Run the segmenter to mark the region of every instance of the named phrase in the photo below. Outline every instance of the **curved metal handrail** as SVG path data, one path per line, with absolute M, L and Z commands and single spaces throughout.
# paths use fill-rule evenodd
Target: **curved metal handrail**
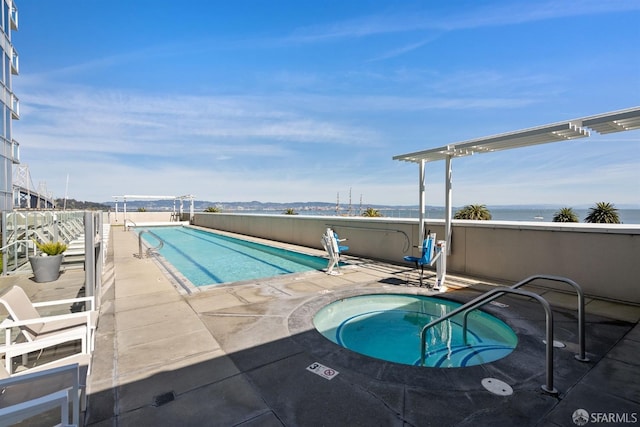
M 542 279 L 566 283 L 573 287 L 576 291 L 578 299 L 578 328 L 579 354 L 574 356 L 576 359 L 583 362 L 589 361 L 585 353 L 585 332 L 584 295 L 582 289 L 577 283 L 570 279 L 558 276 L 548 275 L 533 275 L 509 287 L 509 289 L 517 289 L 535 280 Z M 502 296 L 505 293 L 499 293 L 491 297 L 478 302 L 468 308 L 463 315 L 463 340 L 466 345 L 467 339 L 467 320 L 470 312 Z
M 128 231 L 128 227 L 127 223 L 129 222 L 129 223 L 133 224 L 134 227 L 137 227 L 137 225 L 134 221 L 125 218 L 124 221 L 124 228 L 123 226 L 124 231 Z
M 421 332 L 421 365 L 424 365 L 426 349 L 426 330 L 459 313 L 470 308 L 469 307 L 495 295 L 494 299 L 507 293 L 512 293 L 536 299 L 543 307 L 545 311 L 546 319 L 546 384 L 541 386 L 542 390 L 550 394 L 556 394 L 559 392 L 553 386 L 553 314 L 550 306 L 548 302 L 538 294 L 528 291 L 503 287 L 492 290 L 464 305 L 431 322 L 424 327 Z
M 161 250 L 164 245 L 164 240 L 154 233 L 146 229 L 140 231 L 138 235 L 139 239 L 139 256 L 142 260 L 143 256 L 143 252 L 142 248 L 143 246 L 142 239 L 142 235 L 145 233 L 149 234 L 156 238 L 159 242 L 158 246 L 148 248 L 147 252 Z
M 342 225 L 325 224 L 333 229 L 337 228 L 354 229 L 364 230 L 368 231 L 385 232 L 393 232 L 403 234 L 405 238 L 405 244 L 403 248 L 403 253 L 405 253 L 411 248 L 411 244 L 410 239 L 406 232 L 402 230 L 396 229 L 389 229 L 366 227 L 362 227 Z

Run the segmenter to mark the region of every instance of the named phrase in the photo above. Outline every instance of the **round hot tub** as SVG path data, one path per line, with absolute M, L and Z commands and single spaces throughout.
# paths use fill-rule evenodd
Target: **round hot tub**
M 315 328 L 328 339 L 352 351 L 375 358 L 403 364 L 419 366 L 421 357 L 421 330 L 427 324 L 462 305 L 442 298 L 403 294 L 374 294 L 350 297 L 330 303 L 318 311 L 313 320 Z M 495 361 L 510 354 L 517 345 L 517 336 L 510 327 L 498 318 L 480 310 L 474 310 L 468 316 L 467 343 L 463 339 L 461 314 L 444 321 L 427 331 L 425 361 L 424 366 L 446 368 L 466 367 Z

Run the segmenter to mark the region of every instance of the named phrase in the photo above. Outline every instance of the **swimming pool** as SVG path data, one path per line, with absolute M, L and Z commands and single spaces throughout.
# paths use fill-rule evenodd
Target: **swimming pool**
M 444 299 L 418 295 L 396 294 L 375 294 L 350 297 L 336 301 L 320 309 L 314 317 L 313 322 L 317 330 L 324 336 L 335 343 L 355 352 L 379 359 L 409 365 L 420 366 L 420 334 L 424 325 L 459 307 L 461 304 Z M 468 317 L 468 344 L 464 343 L 462 337 L 461 318 L 454 317 L 441 323 L 427 332 L 427 349 L 425 366 L 445 368 L 453 368 L 484 364 L 504 357 L 511 353 L 517 344 L 517 337 L 511 328 L 499 319 L 479 310 L 475 310 Z
M 168 227 L 141 227 L 134 230 L 139 233 L 143 230 L 148 230 L 162 239 L 164 245 L 159 251 L 160 255 L 196 287 L 271 277 L 275 276 L 323 269 L 327 267 L 327 259 L 261 244 L 189 227 L 178 226 Z M 143 233 L 141 238 L 151 246 L 155 246 L 159 243 L 154 236 L 148 233 Z

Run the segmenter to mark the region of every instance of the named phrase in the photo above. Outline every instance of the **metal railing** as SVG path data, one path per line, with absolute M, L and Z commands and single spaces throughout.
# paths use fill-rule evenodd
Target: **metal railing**
M 578 330 L 579 354 L 574 357 L 581 362 L 587 362 L 590 360 L 586 357 L 585 346 L 585 328 L 584 295 L 580 286 L 574 281 L 570 279 L 558 276 L 546 275 L 533 275 L 509 287 L 509 289 L 517 289 L 536 280 L 540 279 L 567 283 L 575 289 L 578 299 L 578 304 L 577 308 L 578 314 Z M 469 313 L 475 309 L 480 307 L 504 295 L 504 292 L 497 294 L 490 298 L 486 298 L 470 307 L 464 312 L 463 319 L 463 338 L 465 344 L 467 341 L 467 321 Z
M 102 213 L 96 212 L 84 212 L 84 216 L 83 220 L 84 226 L 84 253 L 85 257 L 84 261 L 85 275 L 85 292 L 87 296 L 94 296 L 97 305 L 99 306 L 101 301 L 102 292 L 101 288 L 102 284 L 102 279 L 103 267 L 105 259 L 105 243 L 102 237 L 103 229 L 103 218 Z
M 84 212 L 78 211 L 41 211 L 15 210 L 8 212 L 3 212 L 0 220 L 1 224 L 0 233 L 2 239 L 0 251 L 2 258 L 2 275 L 11 274 L 28 262 L 28 251 L 32 246 L 32 240 L 44 243 L 48 241 L 63 241 L 66 245 L 72 240 L 79 239 L 83 232 L 83 218 Z
M 557 390 L 553 386 L 553 316 L 548 302 L 538 294 L 518 289 L 520 287 L 539 279 L 563 282 L 572 286 L 576 291 L 578 298 L 578 329 L 580 353 L 574 357 L 580 361 L 585 362 L 589 360 L 585 354 L 584 302 L 584 296 L 581 287 L 575 282 L 564 277 L 545 275 L 533 275 L 510 287 L 500 287 L 487 292 L 424 326 L 421 331 L 421 353 L 420 364 L 424 366 L 426 355 L 426 331 L 443 321 L 464 312 L 463 325 L 463 338 L 465 345 L 467 341 L 467 322 L 469 313 L 478 308 L 508 293 L 516 294 L 536 299 L 545 309 L 547 323 L 546 328 L 546 384 L 541 387 L 546 393 L 556 394 Z
M 376 228 L 370 227 L 350 226 L 346 225 L 326 224 L 326 226 L 331 228 L 335 230 L 336 228 L 343 229 L 350 229 L 368 231 L 375 232 L 398 233 L 402 234 L 405 238 L 404 248 L 402 252 L 405 253 L 411 248 L 411 242 L 409 237 L 405 231 L 397 229 Z
M 140 231 L 138 235 L 139 243 L 139 258 L 143 259 L 143 242 L 142 235 L 146 233 L 154 237 L 159 242 L 157 246 L 153 247 L 150 246 L 147 250 L 147 253 L 151 253 L 153 251 L 159 251 L 164 245 L 164 240 L 151 231 L 145 229 Z
M 17 240 L 19 241 L 14 241 L 0 248 L 0 254 L 2 254 L 2 271 L 4 275 L 7 272 L 16 270 L 20 266 L 25 263 L 29 255 L 29 249 L 33 249 L 33 255 L 36 255 L 36 248 L 31 240 Z

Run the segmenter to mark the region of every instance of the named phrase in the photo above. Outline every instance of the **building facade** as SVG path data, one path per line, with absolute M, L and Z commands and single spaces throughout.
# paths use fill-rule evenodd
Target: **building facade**
M 18 12 L 14 0 L 1 0 L 1 25 L 0 48 L 2 56 L 2 65 L 0 73 L 0 88 L 2 92 L 0 96 L 0 114 L 2 118 L 2 125 L 0 129 L 0 142 L 2 146 L 0 153 L 0 211 L 8 211 L 13 209 L 13 184 L 12 180 L 13 164 L 19 163 L 19 143 L 13 139 L 12 128 L 12 120 L 19 118 L 19 101 L 12 89 L 12 77 L 18 74 L 18 54 L 13 46 L 11 34 L 18 29 Z

